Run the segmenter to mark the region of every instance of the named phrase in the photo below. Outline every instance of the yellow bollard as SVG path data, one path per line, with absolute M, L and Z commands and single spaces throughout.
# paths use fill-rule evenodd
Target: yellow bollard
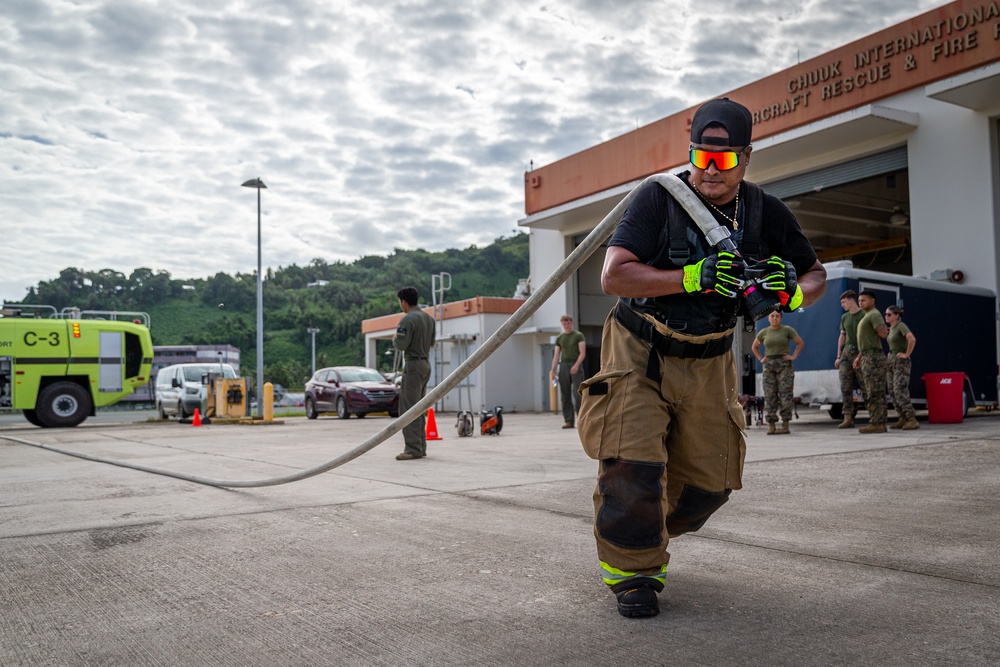
M 558 402 L 559 402 L 558 381 L 553 379 L 550 388 L 550 405 L 552 413 L 558 413 L 559 409 Z
M 269 382 L 265 382 L 263 386 L 263 403 L 262 410 L 263 421 L 268 422 L 273 421 L 273 384 Z

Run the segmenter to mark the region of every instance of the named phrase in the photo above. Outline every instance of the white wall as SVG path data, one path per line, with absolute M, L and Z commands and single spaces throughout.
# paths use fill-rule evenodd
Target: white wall
M 908 95 L 920 117 L 919 127 L 911 134 L 908 144 L 911 219 L 914 275 L 928 275 L 931 271 L 948 268 L 964 271 L 964 284 L 984 287 L 997 292 L 1000 287 L 997 271 L 997 235 L 998 215 L 994 190 L 998 158 L 997 146 L 992 135 L 990 115 L 1000 115 L 1000 108 L 984 113 L 925 97 L 920 90 Z
M 535 359 L 539 353 L 532 336 L 513 335 L 484 363 L 482 375 L 483 396 L 482 407 L 491 408 L 500 404 L 506 412 L 535 410 L 533 389 L 536 384 L 537 373 Z M 482 316 L 484 329 L 494 333 L 507 319 L 507 315 L 487 314 Z
M 540 403 L 536 408 L 534 386 L 539 371 L 537 364 L 538 349 L 535 335 L 513 335 L 462 382 L 470 384 L 468 389 L 461 385 L 453 389 L 437 404 L 442 412 L 453 412 L 460 409 L 476 412 L 499 405 L 507 411 L 530 411 L 540 409 Z M 508 319 L 510 315 L 486 313 L 448 319 L 438 323 L 437 334 L 441 342 L 432 348 L 429 360 L 432 369 L 429 390 L 441 383 L 490 338 Z M 374 358 L 375 339 L 391 337 L 392 331 L 388 330 L 366 334 L 366 350 L 368 359 Z M 467 340 L 463 346 L 458 340 L 447 340 L 462 335 L 475 336 L 475 340 Z M 440 352 L 445 363 L 438 363 L 437 356 Z
M 580 269 L 578 278 L 580 301 L 577 316 L 577 328 L 582 329 L 588 327 L 602 327 L 611 309 L 617 301 L 616 297 L 605 295 L 601 283 L 601 276 L 604 262 L 607 251 L 606 247 L 601 247 L 590 257 Z M 592 341 L 588 335 L 588 343 L 598 343 L 599 339 Z
M 468 389 L 459 386 L 449 392 L 441 404 L 444 411 L 458 411 L 460 401 L 462 409 L 471 409 L 475 412 L 501 404 L 506 411 L 533 409 L 532 374 L 532 347 L 530 337 L 514 335 L 509 339 L 468 376 L 465 382 L 472 386 Z M 488 313 L 444 320 L 444 338 L 458 334 L 476 335 L 476 340 L 467 343 L 464 358 L 459 343 L 445 340 L 442 345 L 444 358 L 450 362 L 441 367 L 441 378 L 433 377 L 430 385 L 435 386 L 455 370 L 507 321 L 509 315 Z
M 542 229 L 531 229 L 529 241 L 530 265 L 532 289 L 536 290 L 553 272 L 568 255 L 570 249 L 570 242 L 562 231 Z M 559 331 L 559 318 L 564 314 L 573 312 L 573 300 L 575 279 L 572 278 L 556 290 L 548 300 L 542 304 L 525 326 L 539 329 L 548 328 Z

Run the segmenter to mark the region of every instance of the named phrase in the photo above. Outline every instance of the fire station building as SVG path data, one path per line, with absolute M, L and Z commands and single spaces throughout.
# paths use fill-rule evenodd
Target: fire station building
M 735 90 L 717 92 L 750 108 L 754 118 L 753 156 L 746 177 L 789 205 L 822 261 L 849 260 L 856 267 L 1000 290 L 1000 39 L 1000 1 L 958 0 Z M 531 281 L 538 286 L 638 183 L 651 174 L 687 170 L 690 121 L 700 104 L 525 174 L 525 217 L 518 223 L 530 231 Z M 548 378 L 553 342 L 562 313 L 572 314 L 588 343 L 588 375 L 597 370 L 602 326 L 615 298 L 604 295 L 599 284 L 605 251 L 602 247 L 541 307 L 515 337 L 531 340 L 535 410 L 548 409 Z M 960 322 L 962 313 L 941 313 Z

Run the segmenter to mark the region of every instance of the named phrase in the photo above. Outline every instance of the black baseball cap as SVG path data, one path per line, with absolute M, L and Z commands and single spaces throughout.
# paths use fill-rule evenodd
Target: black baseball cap
M 727 146 L 746 146 L 751 143 L 753 122 L 750 111 L 742 105 L 727 98 L 718 98 L 710 101 L 701 106 L 695 113 L 691 126 L 691 139 L 693 143 L 718 145 L 727 142 L 711 137 L 703 138 L 702 134 L 707 127 L 714 124 L 720 125 L 728 131 L 729 138 Z

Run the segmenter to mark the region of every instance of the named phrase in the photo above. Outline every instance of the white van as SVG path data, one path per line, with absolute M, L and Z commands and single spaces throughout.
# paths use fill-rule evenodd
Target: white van
M 161 418 L 166 419 L 171 415 L 176 415 L 180 420 L 193 415 L 195 408 L 201 408 L 206 395 L 208 380 L 210 375 L 232 379 L 238 377 L 235 370 L 230 364 L 208 363 L 185 363 L 168 366 L 160 369 L 157 374 L 155 396 L 156 408 Z

